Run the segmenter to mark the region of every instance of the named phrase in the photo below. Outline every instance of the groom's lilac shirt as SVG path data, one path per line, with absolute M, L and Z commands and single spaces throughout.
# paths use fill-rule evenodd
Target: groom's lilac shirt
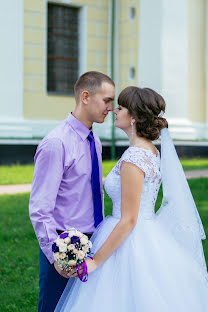
M 35 163 L 35 167 L 30 198 L 29 208 L 30 216 L 35 232 L 42 250 L 52 264 L 54 261 L 51 249 L 52 243 L 57 237 L 56 229 L 62 230 L 73 227 L 85 233 L 90 233 L 94 232 L 94 218 L 91 179 L 92 168 L 91 163 L 90 144 L 87 138 L 90 130 L 85 126 L 71 114 L 70 114 L 66 120 L 53 130 L 42 140 L 37 149 L 34 159 Z M 102 162 L 101 153 L 102 147 L 98 137 L 94 135 L 100 170 L 100 177 L 101 193 L 103 197 L 102 182 Z

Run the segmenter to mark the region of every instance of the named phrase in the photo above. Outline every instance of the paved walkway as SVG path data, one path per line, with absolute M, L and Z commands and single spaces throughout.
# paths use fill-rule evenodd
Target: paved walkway
M 0 195 L 5 194 L 14 194 L 19 193 L 30 192 L 31 188 L 31 184 L 22 184 L 20 185 L 0 185 Z
M 185 171 L 186 178 L 188 179 L 193 178 L 208 177 L 208 172 L 207 168 L 206 170 L 204 169 L 200 169 L 202 170 L 195 170 L 189 171 Z
M 30 192 L 31 190 L 31 184 L 22 184 L 20 185 L 0 185 L 0 195 L 5 194 L 14 194 L 19 193 Z M 208 177 L 208 170 L 193 170 L 191 171 L 186 171 L 185 174 L 187 179 L 193 178 Z M 104 180 L 106 178 L 103 178 L 103 182 Z

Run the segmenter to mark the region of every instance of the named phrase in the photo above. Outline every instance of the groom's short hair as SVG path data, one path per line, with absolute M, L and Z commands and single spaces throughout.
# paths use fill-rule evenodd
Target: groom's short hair
M 100 72 L 94 71 L 89 71 L 80 76 L 80 77 L 77 81 L 74 86 L 74 92 L 76 101 L 78 101 L 82 92 L 86 89 L 89 93 L 94 94 L 99 90 L 103 82 L 104 83 L 105 82 L 115 86 L 115 85 L 112 79 L 106 75 Z

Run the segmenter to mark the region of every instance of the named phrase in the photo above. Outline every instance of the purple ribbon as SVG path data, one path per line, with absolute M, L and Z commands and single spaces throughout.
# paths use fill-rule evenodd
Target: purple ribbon
M 77 273 L 79 278 L 82 282 L 86 282 L 88 280 L 88 276 L 87 267 L 85 260 L 82 262 L 83 263 L 77 265 Z M 83 269 L 81 275 L 79 271 L 80 269 L 81 266 L 82 268 Z
M 82 282 L 86 282 L 88 280 L 88 276 L 87 265 L 85 260 L 84 259 L 82 263 L 77 265 L 76 267 L 77 269 L 77 273 L 79 278 Z M 82 272 L 80 275 L 79 269 L 80 271 L 80 267 L 82 267 Z M 90 257 L 88 258 L 92 259 L 94 258 Z

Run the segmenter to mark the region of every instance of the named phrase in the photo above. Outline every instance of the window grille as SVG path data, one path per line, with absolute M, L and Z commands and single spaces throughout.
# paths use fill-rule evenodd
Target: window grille
M 47 48 L 47 91 L 50 92 L 65 94 L 73 94 L 73 87 L 75 83 L 78 78 L 79 66 L 79 28 L 78 19 L 79 9 L 74 7 L 62 6 L 56 4 L 48 3 L 48 30 L 47 37 L 48 35 Z

